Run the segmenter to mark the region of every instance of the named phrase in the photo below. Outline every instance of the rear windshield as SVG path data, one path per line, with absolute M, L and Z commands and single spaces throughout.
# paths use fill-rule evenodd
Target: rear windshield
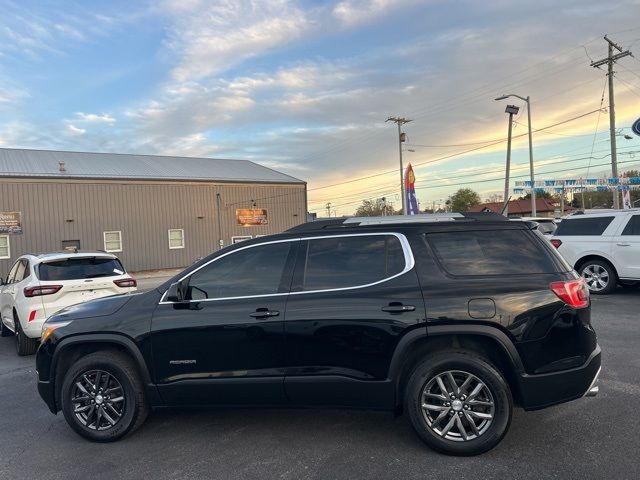
M 555 223 L 551 222 L 539 222 L 538 225 L 538 229 L 541 233 L 546 234 L 551 234 L 556 231 L 557 227 Z
M 39 265 L 38 273 L 40 281 L 52 281 L 82 279 L 116 276 L 123 275 L 125 271 L 119 260 L 114 258 L 87 257 L 83 258 L 72 258 L 51 262 L 43 263 Z
M 589 217 L 567 218 L 562 221 L 553 235 L 560 236 L 598 236 L 602 234 L 612 221 L 615 218 L 612 216 L 608 216 L 604 217 Z
M 501 230 L 499 231 L 463 231 L 427 234 L 427 240 L 434 251 L 439 262 L 448 273 L 455 276 L 502 275 L 556 273 L 558 268 L 537 237 L 532 237 L 527 231 L 519 230 Z

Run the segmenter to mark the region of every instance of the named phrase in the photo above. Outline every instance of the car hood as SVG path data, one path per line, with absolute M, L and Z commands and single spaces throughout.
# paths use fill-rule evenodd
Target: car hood
M 111 315 L 115 313 L 131 300 L 135 294 L 124 294 L 100 298 L 68 307 L 60 311 L 48 319 L 47 323 L 63 322 L 80 318 L 91 318 Z

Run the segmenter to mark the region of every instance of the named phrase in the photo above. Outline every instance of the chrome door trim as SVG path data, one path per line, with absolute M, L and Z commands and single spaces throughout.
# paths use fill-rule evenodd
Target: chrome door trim
M 398 273 L 375 282 L 354 286 L 331 289 L 327 289 L 293 292 L 288 292 L 247 296 L 243 296 L 225 297 L 212 299 L 192 300 L 179 303 L 193 303 L 254 298 L 263 298 L 276 297 L 286 295 L 296 295 L 320 293 L 352 290 L 374 286 L 391 280 L 405 274 L 414 268 L 415 262 L 411 248 L 405 235 L 394 232 L 367 232 L 365 233 L 359 233 L 332 235 L 327 235 L 308 237 L 302 237 L 264 242 L 238 248 L 217 257 L 202 265 L 196 269 L 181 277 L 176 283 L 180 282 L 192 275 L 201 269 L 222 258 L 242 250 L 267 245 L 288 242 L 294 242 L 330 238 L 339 238 L 359 236 L 395 236 L 400 242 L 403 252 L 405 260 L 405 266 L 403 270 Z M 178 303 L 174 302 L 164 301 L 168 291 L 168 288 L 163 294 L 158 304 L 163 305 Z

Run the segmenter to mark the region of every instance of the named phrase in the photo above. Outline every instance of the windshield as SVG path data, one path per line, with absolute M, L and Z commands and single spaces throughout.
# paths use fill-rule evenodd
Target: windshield
M 71 258 L 39 264 L 38 274 L 40 281 L 53 281 L 83 279 L 124 275 L 125 271 L 120 261 L 116 258 L 92 257 L 86 257 L 82 258 Z

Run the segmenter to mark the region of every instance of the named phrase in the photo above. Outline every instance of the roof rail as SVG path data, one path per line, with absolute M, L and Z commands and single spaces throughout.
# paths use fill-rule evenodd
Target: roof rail
M 422 214 L 407 216 L 402 215 L 384 216 L 362 217 L 350 217 L 334 218 L 323 220 L 319 220 L 301 224 L 286 231 L 291 233 L 296 232 L 315 231 L 324 229 L 348 227 L 402 224 L 400 225 L 443 222 L 486 221 L 510 221 L 502 215 L 491 212 L 481 212 L 479 213 L 450 213 Z
M 435 214 L 423 214 L 407 216 L 402 215 L 367 217 L 351 217 L 346 219 L 343 223 L 346 225 L 356 224 L 361 225 L 375 225 L 394 224 L 423 223 L 432 222 L 453 221 L 466 218 L 461 213 L 437 213 Z

